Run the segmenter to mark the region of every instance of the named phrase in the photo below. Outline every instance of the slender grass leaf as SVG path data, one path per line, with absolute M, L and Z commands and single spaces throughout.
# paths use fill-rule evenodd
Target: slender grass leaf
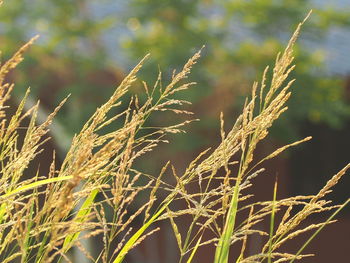
M 270 221 L 270 225 L 269 242 L 268 260 L 268 263 L 271 263 L 272 246 L 273 238 L 274 226 L 276 209 L 276 205 L 277 189 L 277 179 L 275 182 L 274 189 L 272 205 L 271 217 Z
M 95 198 L 99 191 L 98 189 L 94 189 L 87 198 L 84 202 L 83 204 L 80 208 L 74 220 L 72 220 L 78 223 L 82 223 L 85 222 L 87 218 L 91 211 L 91 206 L 93 203 Z M 64 241 L 63 246 L 63 251 L 66 252 L 71 248 L 74 242 L 79 236 L 81 232 L 77 232 L 77 233 L 67 235 Z
M 56 182 L 62 181 L 69 180 L 73 178 L 72 176 L 60 176 L 62 177 L 58 177 L 46 179 L 34 182 L 17 188 L 5 194 L 0 196 L 0 198 L 6 198 L 19 193 L 22 192 L 36 188 L 44 185 Z
M 142 235 L 147 229 L 163 212 L 168 206 L 171 203 L 172 199 L 171 199 L 161 207 L 145 224 L 133 235 L 123 247 L 119 253 L 118 252 L 117 258 L 112 262 L 115 263 L 119 263 L 123 262 L 123 260 L 126 254 L 131 250 L 134 245 Z
M 198 240 L 195 246 L 192 251 L 190 256 L 189 257 L 187 261 L 187 263 L 191 263 L 196 252 L 199 247 L 201 241 L 202 235 Z

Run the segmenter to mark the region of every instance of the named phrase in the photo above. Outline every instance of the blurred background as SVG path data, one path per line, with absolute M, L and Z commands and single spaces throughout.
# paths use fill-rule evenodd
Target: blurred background
M 173 69 L 179 70 L 186 60 L 204 45 L 203 55 L 190 78 L 199 84 L 181 95 L 194 104 L 189 107 L 201 121 L 193 123 L 187 128 L 187 134 L 172 136 L 171 143 L 152 154 L 152 162 L 143 161 L 140 165 L 149 173 L 157 173 L 162 165 L 170 158 L 180 171 L 200 151 L 219 142 L 219 113 L 223 111 L 228 127 L 233 123 L 254 80 L 259 80 L 266 65 L 272 66 L 277 53 L 283 49 L 297 24 L 313 9 L 313 14 L 304 26 L 296 48 L 296 68 L 292 77 L 297 79 L 292 89 L 293 95 L 288 104 L 289 109 L 271 131 L 270 139 L 259 149 L 261 156 L 286 143 L 311 135 L 315 138 L 306 144 L 290 151 L 267 165 L 269 170 L 255 193 L 263 199 L 271 199 L 274 178 L 279 177 L 279 198 L 294 195 L 316 193 L 332 175 L 342 168 L 350 159 L 350 2 L 346 0 L 179 0 L 99 0 L 13 0 L 5 2 L 0 10 L 0 46 L 2 61 L 6 59 L 32 36 L 39 34 L 40 38 L 27 54 L 25 60 L 9 77 L 17 85 L 11 102 L 16 104 L 30 85 L 32 101 L 41 100 L 41 116 L 45 117 L 68 93 L 71 97 L 59 114 L 51 131 L 52 141 L 48 148 L 57 149 L 59 157 L 63 157 L 73 136 L 98 106 L 106 100 L 130 69 L 147 53 L 152 53 L 139 77 L 151 83 L 155 82 L 159 68 L 163 71 L 164 83 L 170 77 Z M 318 255 L 303 262 L 346 262 L 350 243 L 350 212 L 348 208 L 339 217 L 339 222 L 327 228 L 306 251 Z M 169 229 L 162 232 L 163 238 L 155 238 L 131 254 L 128 262 L 152 263 L 163 262 L 176 262 L 177 247 Z M 339 204 L 349 198 L 350 180 L 346 177 L 330 196 Z M 49 164 L 52 155 L 48 153 L 40 157 Z M 162 253 L 154 253 L 159 249 L 158 242 L 162 242 Z M 167 119 L 153 119 L 155 123 L 167 122 Z M 298 242 L 290 247 L 297 251 Z M 140 89 L 136 87 L 131 91 L 138 93 Z

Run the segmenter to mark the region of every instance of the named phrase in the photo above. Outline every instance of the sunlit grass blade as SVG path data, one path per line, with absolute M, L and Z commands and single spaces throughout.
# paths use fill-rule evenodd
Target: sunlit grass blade
M 195 254 L 196 253 L 198 248 L 199 248 L 202 237 L 202 235 L 198 240 L 194 248 L 193 248 L 191 253 L 187 261 L 187 263 L 191 263 Z
M 3 220 L 7 210 L 7 205 L 6 203 L 2 203 L 0 207 L 0 224 L 1 224 Z
M 19 193 L 33 189 L 41 186 L 56 182 L 69 180 L 72 179 L 72 176 L 62 176 L 60 177 L 50 178 L 34 182 L 17 188 L 5 194 L 0 196 L 0 198 L 6 198 Z M 1 216 L 1 212 L 0 214 Z
M 276 206 L 277 188 L 277 179 L 276 179 L 274 187 L 273 197 L 272 204 L 271 216 L 270 223 L 269 243 L 268 258 L 268 263 L 271 263 L 272 257 L 271 259 L 272 249 L 273 237 L 275 220 Z
M 230 206 L 227 218 L 225 224 L 222 236 L 220 238 L 215 252 L 215 256 L 214 263 L 226 263 L 228 262 L 228 258 L 231 242 L 231 237 L 234 230 L 237 212 L 238 206 L 239 194 L 239 190 L 240 180 L 237 180 L 234 189 L 233 195 Z
M 113 262 L 114 263 L 119 263 L 123 262 L 123 260 L 126 254 L 132 249 L 134 245 L 142 235 L 148 228 L 163 212 L 168 206 L 171 203 L 172 199 L 169 200 L 169 201 L 162 205 L 162 207 L 146 222 L 143 225 L 126 243 L 118 254 L 116 258 Z
M 99 191 L 98 189 L 94 189 L 87 198 L 82 205 L 77 213 L 75 219 L 74 217 L 73 221 L 79 223 L 84 223 L 86 220 L 91 211 L 93 202 L 94 202 L 95 198 Z M 67 235 L 64 241 L 63 246 L 63 251 L 66 252 L 71 248 L 74 242 L 79 236 L 81 232 L 77 232 L 77 233 Z

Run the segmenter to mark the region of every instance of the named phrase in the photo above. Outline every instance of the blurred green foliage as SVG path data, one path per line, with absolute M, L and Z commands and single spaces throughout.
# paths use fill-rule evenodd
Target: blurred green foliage
M 293 88 L 294 94 L 289 104 L 290 109 L 274 131 L 275 136 L 289 139 L 297 135 L 299 125 L 306 121 L 317 122 L 323 122 L 333 127 L 340 127 L 343 121 L 349 117 L 350 109 L 343 99 L 344 85 L 340 77 L 333 77 L 326 73 L 322 51 L 315 49 L 307 43 L 314 40 L 314 45 L 323 39 L 333 27 L 350 27 L 350 10 L 323 8 L 307 0 L 269 0 L 201 1 L 194 1 L 132 0 L 131 10 L 135 20 L 139 21 L 139 28 L 135 29 L 135 35 L 128 41 L 127 49 L 135 58 L 146 52 L 151 52 L 155 61 L 162 61 L 165 68 L 177 68 L 182 60 L 202 44 L 206 44 L 206 55 L 202 66 L 206 71 L 207 75 L 200 72 L 205 80 L 210 77 L 211 81 L 199 81 L 200 85 L 214 88 L 234 92 L 236 96 L 240 96 L 255 79 L 259 79 L 266 65 L 272 65 L 275 54 L 280 51 L 296 25 L 303 20 L 308 12 L 313 9 L 313 14 L 303 28 L 302 36 L 297 47 L 296 62 L 298 66 L 293 76 L 297 80 Z M 202 96 L 208 93 L 197 92 L 196 96 Z M 219 96 L 216 103 L 221 104 Z
M 14 75 L 20 91 L 29 86 L 33 86 L 34 94 L 40 95 L 46 107 L 52 107 L 68 93 L 72 93 L 72 97 L 60 114 L 60 120 L 66 127 L 69 134 L 76 132 L 88 115 L 104 100 L 111 94 L 115 84 L 120 81 L 122 73 L 150 51 L 152 58 L 143 71 L 142 78 L 153 82 L 155 74 L 150 70 L 158 63 L 166 78 L 171 76 L 171 69 L 178 69 L 196 51 L 205 45 L 204 55 L 193 76 L 200 85 L 185 94 L 188 100 L 195 102 L 194 108 L 202 116 L 206 115 L 217 120 L 219 112 L 223 111 L 231 116 L 242 102 L 239 98 L 249 90 L 253 80 L 259 79 L 266 65 L 272 65 L 275 54 L 280 51 L 298 22 L 302 21 L 311 8 L 315 11 L 304 27 L 297 49 L 296 60 L 298 66 L 293 76 L 297 79 L 293 87 L 294 95 L 289 103 L 290 110 L 277 126 L 274 133 L 277 137 L 289 139 L 297 135 L 299 125 L 304 122 L 323 122 L 332 127 L 340 127 L 349 116 L 350 109 L 343 99 L 343 84 L 341 78 L 326 74 L 322 52 L 310 47 L 310 41 L 319 42 L 324 38 L 332 27 L 350 27 L 349 10 L 330 8 L 322 8 L 308 0 L 226 0 L 222 1 L 214 0 L 130 0 L 127 4 L 123 1 L 105 0 L 97 2 L 90 0 L 13 0 L 5 2 L 0 11 L 1 48 L 4 60 L 22 43 L 37 33 L 42 34 L 39 44 L 28 53 L 25 61 Z M 111 46 L 117 46 L 117 42 L 109 42 L 104 39 L 112 34 L 123 41 L 118 53 L 130 62 L 122 65 L 121 59 L 111 53 Z M 111 8 L 107 15 L 98 15 L 98 5 Z M 199 145 L 195 142 L 184 142 L 186 147 Z M 203 125 L 211 127 L 213 123 L 209 118 Z M 118 68 L 110 65 L 113 58 L 115 66 L 119 61 Z M 122 29 L 115 31 L 117 27 Z
M 15 90 L 17 95 L 22 94 L 30 85 L 34 96 L 39 96 L 45 107 L 51 109 L 70 93 L 73 99 L 69 101 L 60 114 L 60 119 L 70 135 L 78 130 L 90 114 L 110 95 L 114 88 L 116 76 L 116 70 L 107 65 L 108 57 L 105 47 L 101 40 L 101 36 L 115 21 L 110 17 L 96 21 L 90 12 L 86 1 L 75 1 L 65 0 L 51 1 L 37 0 L 31 1 L 14 0 L 6 1 L 0 9 L 1 22 L 0 20 L 1 40 L 0 48 L 3 52 L 2 60 L 6 59 L 30 38 L 37 34 L 41 34 L 38 43 L 26 54 L 26 58 L 13 75 L 17 86 Z

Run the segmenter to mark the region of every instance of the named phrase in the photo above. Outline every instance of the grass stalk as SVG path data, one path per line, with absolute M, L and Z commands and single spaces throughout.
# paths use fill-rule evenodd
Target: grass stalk
M 272 256 L 271 258 L 272 252 L 272 248 L 274 229 L 275 219 L 277 194 L 277 179 L 276 179 L 274 187 L 273 198 L 272 203 L 271 214 L 270 225 L 269 242 L 268 259 L 268 263 L 271 263 L 272 261 Z
M 293 263 L 299 256 L 303 251 L 310 243 L 323 229 L 326 225 L 330 223 L 339 212 L 346 206 L 350 203 L 350 198 L 345 202 L 335 211 L 332 214 L 322 225 L 322 226 L 317 229 L 312 235 L 302 246 L 293 257 L 289 262 L 289 263 Z

